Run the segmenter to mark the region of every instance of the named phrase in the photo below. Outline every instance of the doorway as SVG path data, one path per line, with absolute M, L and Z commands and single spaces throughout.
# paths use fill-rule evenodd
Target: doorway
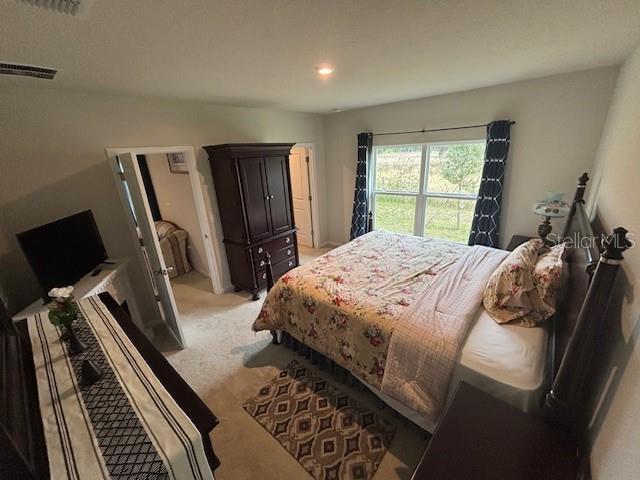
M 292 195 L 295 224 L 297 228 L 297 236 L 298 244 L 310 248 L 315 248 L 317 244 L 318 221 L 316 204 L 317 198 L 315 179 L 315 153 L 313 144 L 297 143 L 292 149 L 289 157 Z
M 136 252 L 140 264 L 147 273 L 145 277 L 150 300 L 154 299 L 157 312 L 180 349 L 186 346 L 172 284 L 181 274 L 183 279 L 192 272 L 207 280 L 203 284 L 213 294 L 223 293 L 218 246 L 212 241 L 215 224 L 211 225 L 193 147 L 149 147 L 139 148 L 107 149 L 107 155 L 128 220 L 131 237 L 139 246 Z

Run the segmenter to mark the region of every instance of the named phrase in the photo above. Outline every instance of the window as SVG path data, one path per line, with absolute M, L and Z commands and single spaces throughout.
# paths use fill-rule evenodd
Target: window
M 484 160 L 485 140 L 472 141 L 373 147 L 373 182 L 371 204 L 374 217 L 374 229 L 439 238 L 464 243 L 468 241 Z

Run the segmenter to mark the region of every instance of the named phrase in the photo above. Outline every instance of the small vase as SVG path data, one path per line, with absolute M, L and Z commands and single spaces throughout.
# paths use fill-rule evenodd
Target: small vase
M 68 325 L 66 329 L 67 335 L 69 342 L 69 354 L 74 355 L 83 351 L 87 348 L 87 345 L 82 342 L 76 335 L 72 327 L 72 325 Z
M 91 385 L 97 381 L 101 378 L 103 374 L 100 368 L 91 360 L 84 360 L 81 367 L 81 379 L 80 384 L 86 386 Z

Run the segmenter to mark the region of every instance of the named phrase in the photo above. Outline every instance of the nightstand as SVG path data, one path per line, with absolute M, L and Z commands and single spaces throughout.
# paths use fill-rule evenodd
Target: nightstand
M 538 417 L 521 411 L 464 382 L 460 382 L 458 388 L 413 475 L 411 480 L 471 480 L 530 480 L 575 479 L 578 471 L 577 446 L 567 433 L 548 424 Z
M 521 235 L 513 235 L 507 247 L 506 246 L 506 250 L 511 251 L 513 251 L 515 248 L 529 240 L 535 237 L 533 237 Z

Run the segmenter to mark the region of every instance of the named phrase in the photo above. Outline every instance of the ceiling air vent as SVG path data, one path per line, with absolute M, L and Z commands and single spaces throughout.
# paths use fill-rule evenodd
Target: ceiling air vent
M 77 15 L 84 0 L 19 0 L 24 3 L 60 13 L 72 15 Z
M 0 62 L 0 74 L 26 76 L 50 80 L 53 79 L 58 70 L 39 66 L 7 63 Z

